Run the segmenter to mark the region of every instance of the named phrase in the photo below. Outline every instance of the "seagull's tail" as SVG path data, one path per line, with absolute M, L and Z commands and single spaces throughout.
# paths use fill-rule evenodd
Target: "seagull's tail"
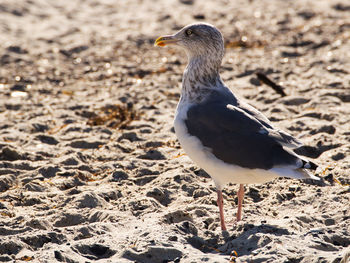
M 317 176 L 313 175 L 318 172 L 319 167 L 314 162 L 310 161 L 303 156 L 301 156 L 296 153 L 291 149 L 284 146 L 284 150 L 288 152 L 293 156 L 294 156 L 294 163 L 284 166 L 282 166 L 274 168 L 279 175 L 285 177 L 293 178 L 298 179 L 308 179 L 321 180 Z
M 298 167 L 297 171 L 298 171 L 306 177 L 299 178 L 302 179 L 310 179 L 319 180 L 321 179 L 313 174 L 313 173 L 320 167 L 313 162 L 308 160 L 306 160 L 304 159 L 299 156 L 301 163 L 300 167 Z
M 299 167 L 305 169 L 313 170 L 315 171 L 318 167 L 318 165 L 317 165 L 311 161 L 302 159 L 301 157 L 300 159 L 302 162 L 302 167 Z
M 302 157 L 295 154 L 293 155 L 297 158 L 295 164 L 291 165 L 282 166 L 273 168 L 271 170 L 276 173 L 283 177 L 285 177 L 297 179 L 309 179 L 320 180 L 320 178 L 314 175 L 314 174 L 318 167 L 316 164 Z

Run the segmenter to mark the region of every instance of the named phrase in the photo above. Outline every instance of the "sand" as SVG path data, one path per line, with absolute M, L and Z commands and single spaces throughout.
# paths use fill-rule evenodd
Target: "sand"
M 158 1 L 66 0 L 54 1 L 34 0 L 1 1 L 0 8 L 0 262 L 144 262 L 148 263 L 167 262 L 346 262 L 350 254 L 350 177 L 350 70 L 350 6 L 348 1 L 292 1 L 272 0 L 250 1 L 212 1 L 178 0 Z M 223 80 L 237 94 L 266 114 L 276 126 L 289 132 L 305 143 L 302 152 L 325 169 L 319 174 L 321 181 L 300 181 L 281 178 L 262 185 L 245 185 L 243 221 L 235 223 L 237 185 L 227 185 L 224 190 L 225 214 L 229 225 L 227 234 L 221 232 L 214 184 L 210 177 L 187 157 L 177 142 L 172 123 L 180 93 L 182 73 L 186 64 L 185 52 L 172 47 L 157 48 L 152 45 L 156 37 L 175 32 L 183 26 L 194 21 L 205 21 L 216 25 L 224 34 L 227 48 L 221 72 Z M 257 79 L 258 71 L 283 87 L 287 96 L 283 97 Z

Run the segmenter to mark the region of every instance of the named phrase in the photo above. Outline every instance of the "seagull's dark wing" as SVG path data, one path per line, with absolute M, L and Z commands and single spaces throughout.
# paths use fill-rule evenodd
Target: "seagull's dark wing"
M 236 106 L 216 101 L 210 101 L 195 105 L 189 108 L 185 122 L 189 134 L 198 138 L 205 147 L 209 148 L 216 157 L 227 163 L 234 164 L 243 167 L 253 169 L 257 168 L 266 169 L 270 169 L 276 166 L 291 165 L 296 165 L 299 158 L 290 150 L 283 147 L 280 141 L 283 140 L 277 131 L 274 131 L 272 127 L 263 124 L 253 115 Z

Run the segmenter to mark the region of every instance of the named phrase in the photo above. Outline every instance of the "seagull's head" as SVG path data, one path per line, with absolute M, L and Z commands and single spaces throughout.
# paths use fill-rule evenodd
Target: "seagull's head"
M 221 33 L 217 28 L 212 25 L 205 23 L 194 23 L 186 26 L 176 33 L 172 35 L 168 35 L 159 37 L 155 42 L 155 46 L 177 45 L 185 49 L 187 54 L 190 59 L 196 57 L 209 57 L 218 59 L 221 63 L 222 58 L 224 54 L 224 42 L 223 37 Z

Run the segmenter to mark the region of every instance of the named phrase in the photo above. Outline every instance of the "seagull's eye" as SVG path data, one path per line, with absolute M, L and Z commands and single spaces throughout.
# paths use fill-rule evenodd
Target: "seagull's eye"
M 191 29 L 187 29 L 185 32 L 187 36 L 189 36 L 193 34 L 193 33 Z

